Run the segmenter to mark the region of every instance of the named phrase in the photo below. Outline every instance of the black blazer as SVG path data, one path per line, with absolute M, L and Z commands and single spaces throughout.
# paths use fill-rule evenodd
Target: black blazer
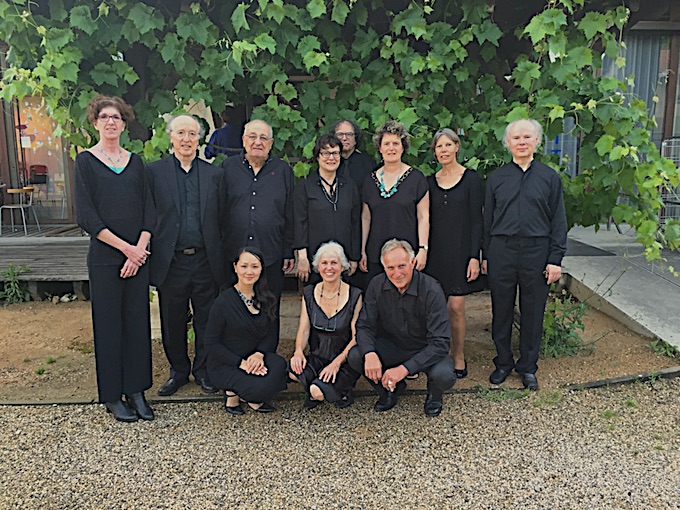
M 170 265 L 175 253 L 175 246 L 178 238 L 180 225 L 180 208 L 179 193 L 175 171 L 175 161 L 173 155 L 149 164 L 148 169 L 150 173 L 150 185 L 156 209 L 157 221 L 151 246 L 150 267 L 150 280 L 152 285 L 162 286 L 165 281 Z M 223 169 L 197 158 L 197 167 L 199 174 L 201 218 L 201 229 L 211 271 L 216 282 L 220 286 L 227 283 L 227 274 L 226 269 L 227 261 L 222 249 L 219 220 L 219 198 L 218 187 Z

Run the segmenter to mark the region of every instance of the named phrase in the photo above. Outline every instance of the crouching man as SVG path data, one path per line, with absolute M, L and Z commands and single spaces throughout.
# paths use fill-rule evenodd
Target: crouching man
M 356 326 L 357 345 L 348 353 L 348 362 L 352 368 L 366 377 L 379 394 L 379 398 L 374 407 L 375 412 L 387 411 L 396 405 L 398 394 L 402 393 L 406 386 L 404 379 L 407 375 L 425 372 L 427 376 L 427 395 L 424 406 L 424 413 L 429 416 L 438 416 L 443 408 L 443 392 L 451 388 L 456 380 L 453 362 L 449 354 L 451 344 L 450 329 L 445 296 L 440 285 L 434 278 L 415 270 L 415 257 L 412 247 L 407 241 L 393 239 L 386 242 L 381 249 L 381 261 L 386 273 L 375 276 L 368 285 L 363 304 Z

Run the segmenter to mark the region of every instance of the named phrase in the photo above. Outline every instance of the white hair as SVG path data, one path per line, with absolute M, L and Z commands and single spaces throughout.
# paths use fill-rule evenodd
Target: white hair
M 248 131 L 249 127 L 254 123 L 262 123 L 266 125 L 268 127 L 269 133 L 270 138 L 273 138 L 273 130 L 270 124 L 269 125 L 266 121 L 259 119 L 255 119 L 250 121 L 244 125 L 244 132 L 243 130 L 244 136 Z
M 533 119 L 520 119 L 512 122 L 507 125 L 502 138 L 502 142 L 504 147 L 508 148 L 508 140 L 510 132 L 517 124 L 522 122 L 526 122 L 530 123 L 533 127 L 540 145 L 543 135 L 543 129 L 540 123 Z
M 401 248 L 405 250 L 409 256 L 409 260 L 412 260 L 415 256 L 414 250 L 408 241 L 393 238 L 385 242 L 381 249 L 380 258 L 381 263 L 384 267 L 384 256 L 388 253 L 396 249 Z
M 205 132 L 203 125 L 199 121 L 195 116 L 187 114 L 177 114 L 179 115 L 174 115 L 169 118 L 166 125 L 166 133 L 169 135 L 173 130 L 172 126 L 176 120 L 182 117 L 186 117 L 191 119 L 196 122 L 197 126 L 198 126 L 199 138 L 202 138 Z
M 348 270 L 350 266 L 343 247 L 338 243 L 334 241 L 330 241 L 320 245 L 313 257 L 312 264 L 314 271 L 318 272 L 318 266 L 322 257 L 325 255 L 334 255 L 339 259 L 343 271 Z

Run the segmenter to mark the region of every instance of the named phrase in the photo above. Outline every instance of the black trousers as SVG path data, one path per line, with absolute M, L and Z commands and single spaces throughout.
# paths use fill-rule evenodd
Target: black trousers
M 136 276 L 124 279 L 120 277 L 120 266 L 100 266 L 90 265 L 88 268 L 94 335 L 95 356 L 99 402 L 110 402 L 120 399 L 123 394 L 129 394 L 146 391 L 152 384 L 149 300 L 149 273 L 147 265 L 142 265 Z
M 218 291 L 218 286 L 211 273 L 206 252 L 202 250 L 191 256 L 176 252 L 163 285 L 158 288 L 163 346 L 170 365 L 170 377 L 186 381 L 191 372 L 196 380 L 207 376 L 206 360 L 207 354 L 204 344 L 204 336 L 209 313 Z M 193 367 L 189 358 L 187 348 L 187 319 L 190 302 L 193 315 L 193 324 L 195 348 Z
M 427 383 L 428 391 L 432 389 L 441 391 L 445 391 L 453 387 L 456 381 L 453 361 L 448 354 L 444 358 L 423 369 L 427 376 Z M 398 348 L 388 339 L 377 337 L 375 343 L 376 352 L 380 358 L 383 368 L 383 372 L 388 369 L 396 367 L 405 362 L 415 355 L 419 351 L 405 351 Z M 366 376 L 364 369 L 364 359 L 356 345 L 348 353 L 348 363 L 352 369 L 361 374 Z M 371 379 L 366 378 L 378 393 L 386 392 L 381 383 L 374 383 Z
M 542 336 L 543 318 L 549 287 L 546 282 L 544 272 L 549 254 L 550 244 L 549 238 L 528 238 L 504 236 L 493 236 L 490 241 L 488 257 L 488 281 L 491 292 L 493 317 L 492 322 L 492 336 L 497 352 L 494 362 L 497 367 L 508 369 L 515 368 L 518 373 L 536 373 Z M 520 326 L 520 357 L 515 365 L 511 344 L 511 340 L 514 308 L 518 287 L 519 293 L 521 321 Z
M 209 364 L 209 371 L 212 382 L 220 389 L 233 392 L 248 402 L 255 403 L 269 402 L 280 392 L 286 389 L 286 362 L 281 356 L 267 351 L 264 355 L 264 363 L 268 370 L 266 375 L 262 376 L 248 374 L 237 366 Z

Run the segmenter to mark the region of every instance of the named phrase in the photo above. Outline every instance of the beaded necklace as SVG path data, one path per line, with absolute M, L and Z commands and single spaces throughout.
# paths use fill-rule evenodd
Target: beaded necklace
M 336 295 L 336 307 L 335 311 L 333 315 L 337 314 L 337 313 L 339 309 L 339 301 L 342 288 L 342 282 L 341 282 Z M 320 298 L 323 299 L 324 297 L 324 284 L 323 282 L 321 283 Z M 330 297 L 326 295 L 326 299 L 328 300 L 333 298 L 332 294 Z
M 255 298 L 254 293 L 252 298 L 247 298 L 238 288 L 234 287 L 236 290 L 240 298 L 246 306 L 250 307 L 254 306 L 255 302 Z
M 399 186 L 406 178 L 410 173 L 412 171 L 412 167 L 409 167 L 397 180 L 388 192 L 383 180 L 384 176 L 384 169 L 380 171 L 379 175 L 377 177 L 377 182 L 380 194 L 382 198 L 389 198 L 394 195 L 397 191 Z
M 125 152 L 120 150 L 120 146 L 118 149 L 118 157 L 114 160 L 107 152 L 106 153 L 102 147 L 99 147 L 99 151 L 111 162 L 111 166 L 115 168 L 117 168 L 118 167 L 117 162 L 118 164 L 121 160 Z

